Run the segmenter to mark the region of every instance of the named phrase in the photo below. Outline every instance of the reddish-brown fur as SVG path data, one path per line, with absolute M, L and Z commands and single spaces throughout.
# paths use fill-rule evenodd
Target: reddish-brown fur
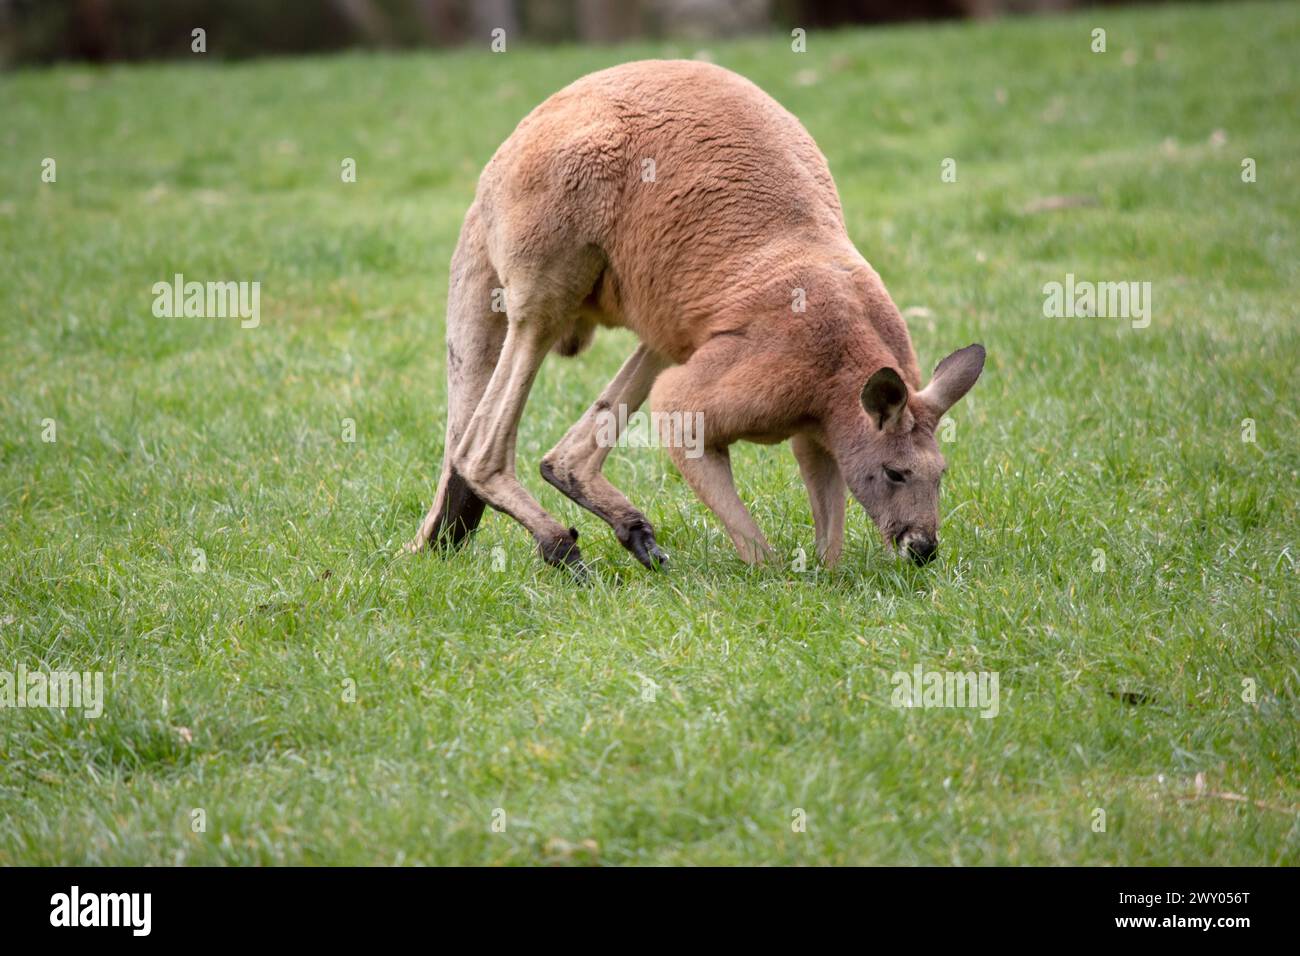
M 576 532 L 564 529 L 529 496 L 514 476 L 514 440 L 527 391 L 547 350 L 574 355 L 600 325 L 628 327 L 643 343 L 591 409 L 543 460 L 542 471 L 550 482 L 612 525 L 622 542 L 649 566 L 663 559 L 646 518 L 599 474 L 607 449 L 595 445 L 595 415 L 620 403 L 637 408 L 651 391 L 656 411 L 703 412 L 707 452 L 694 460 L 678 447 L 669 452 L 695 491 L 721 519 L 745 560 L 761 561 L 771 550 L 734 491 L 726 448 L 736 440 L 775 442 L 791 438 L 813 505 L 820 554 L 830 563 L 841 553 L 846 485 L 871 513 L 885 537 L 923 560 L 933 552 L 938 526 L 938 480 L 944 466 L 933 435 L 939 416 L 973 384 L 983 366 L 983 350 L 975 345 L 946 359 L 925 391 L 906 325 L 878 275 L 851 244 L 826 160 L 800 122 L 749 81 L 719 67 L 691 61 L 646 61 L 588 75 L 548 99 L 525 118 L 484 169 L 453 260 L 448 312 L 449 411 L 445 462 L 437 498 L 413 545 L 417 549 L 438 538 L 457 542 L 474 528 L 484 500 L 529 526 L 548 562 L 577 564 Z M 505 289 L 505 315 L 490 308 L 495 288 Z M 906 480 L 888 480 L 885 466 Z

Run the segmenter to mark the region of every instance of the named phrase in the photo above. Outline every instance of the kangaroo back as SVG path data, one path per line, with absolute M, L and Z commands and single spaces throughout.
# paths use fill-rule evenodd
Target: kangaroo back
M 558 236 L 600 251 L 605 269 L 595 287 L 605 323 L 627 326 L 654 350 L 680 363 L 718 331 L 731 331 L 775 269 L 806 257 L 810 248 L 820 248 L 854 266 L 863 262 L 847 238 L 838 194 L 823 155 L 799 121 L 753 83 L 718 66 L 692 61 L 643 61 L 590 74 L 558 92 L 528 115 L 490 161 L 480 182 L 478 198 L 488 220 L 488 244 L 498 273 L 509 276 L 519 264 L 551 257 L 543 250 Z

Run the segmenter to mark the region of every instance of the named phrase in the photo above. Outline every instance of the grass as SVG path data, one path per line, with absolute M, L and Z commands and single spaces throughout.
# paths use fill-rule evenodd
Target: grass
M 1300 12 L 1280 4 L 1111 11 L 997 23 L 812 34 L 803 56 L 782 35 L 709 46 L 713 59 L 752 78 L 803 119 L 831 161 L 855 241 L 906 309 L 923 366 L 974 340 L 989 348 L 986 375 L 953 414 L 942 560 L 922 570 L 892 562 L 855 504 L 842 566 L 795 571 L 795 549 L 812 550 L 812 518 L 787 448 L 738 446 L 738 486 L 785 563 L 749 571 L 660 451 L 617 451 L 606 473 L 646 509 L 674 563 L 667 575 L 645 573 L 602 524 L 542 483 L 535 465 L 614 373 L 632 340 L 607 332 L 577 361 L 549 360 L 533 393 L 519 441 L 520 475 L 548 509 L 579 528 L 596 580 L 581 589 L 539 563 L 527 533 L 500 514 L 454 559 L 393 557 L 427 508 L 442 448 L 446 266 L 479 169 L 528 109 L 580 74 L 629 59 L 696 51 L 653 45 L 223 63 L 217 61 L 22 72 L 0 80 L 0 348 L 0 668 L 103 670 L 108 685 L 104 716 L 38 709 L 0 709 L 0 864 L 604 863 L 1294 864 L 1300 859 L 1296 556 L 1300 93 L 1294 62 Z M 262 282 L 262 321 L 153 318 L 152 284 L 174 275 Z M 1153 322 L 1043 318 L 1043 284 L 1078 278 L 1153 283 Z M 999 673 L 1001 713 L 891 707 L 892 673 L 927 668 Z M 1085 197 L 1087 204 L 1033 212 L 1053 196 Z M 1089 51 L 1093 27 L 1108 29 L 1108 52 Z M 341 183 L 342 158 L 357 159 L 358 182 Z M 57 160 L 57 182 L 40 182 L 42 158 Z M 1241 181 L 1242 158 L 1257 161 L 1257 183 Z M 940 182 L 946 157 L 957 159 L 957 183 Z

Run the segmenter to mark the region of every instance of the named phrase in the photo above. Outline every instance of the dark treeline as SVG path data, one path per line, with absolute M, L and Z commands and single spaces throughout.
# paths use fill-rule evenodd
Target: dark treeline
M 1088 5 L 1087 0 L 0 0 L 0 58 L 11 63 L 39 63 L 70 59 L 98 61 L 166 58 L 190 53 L 192 30 L 205 30 L 209 54 L 226 58 L 336 51 L 352 47 L 403 48 L 488 43 L 494 29 L 504 29 L 508 37 L 543 43 L 568 42 L 609 43 L 638 38 L 710 39 L 781 28 L 824 28 L 854 24 L 996 16 L 1011 13 L 1058 11 Z

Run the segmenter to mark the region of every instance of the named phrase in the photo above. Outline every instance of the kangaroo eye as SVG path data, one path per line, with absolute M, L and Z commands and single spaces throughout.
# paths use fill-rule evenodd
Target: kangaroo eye
M 892 482 L 901 484 L 905 482 L 905 475 L 901 472 L 885 466 L 884 471 L 888 479 Z

